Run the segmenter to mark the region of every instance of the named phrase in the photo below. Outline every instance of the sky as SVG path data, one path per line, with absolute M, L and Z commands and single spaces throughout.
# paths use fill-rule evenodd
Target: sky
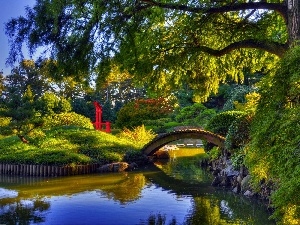
M 12 18 L 18 17 L 22 15 L 25 15 L 25 6 L 30 6 L 31 8 L 34 4 L 36 0 L 0 0 L 1 11 L 0 16 L 0 71 L 2 71 L 4 75 L 8 75 L 10 72 L 12 68 L 5 65 L 5 63 L 9 53 L 9 49 L 8 38 L 6 34 L 5 33 L 5 23 L 9 21 Z M 24 54 L 26 58 L 26 53 L 24 53 Z

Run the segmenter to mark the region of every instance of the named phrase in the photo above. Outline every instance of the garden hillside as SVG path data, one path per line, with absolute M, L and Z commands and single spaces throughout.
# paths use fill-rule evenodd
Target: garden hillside
M 15 135 L 8 136 L 0 138 L 0 163 L 17 164 L 27 164 L 50 165 L 62 166 L 83 165 L 95 163 L 102 164 L 121 161 L 128 161 L 138 156 L 140 151 L 138 151 L 146 140 L 147 139 L 141 140 L 134 140 L 134 132 L 126 132 L 120 133 L 118 137 L 114 135 L 86 128 L 71 126 L 63 126 L 39 131 L 43 133 L 43 135 L 28 138 L 30 142 L 26 144 L 20 141 L 20 139 Z

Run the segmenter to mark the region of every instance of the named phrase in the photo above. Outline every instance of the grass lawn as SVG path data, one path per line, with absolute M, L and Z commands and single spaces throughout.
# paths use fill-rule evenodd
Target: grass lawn
M 36 133 L 34 137 L 29 138 L 30 143 L 28 144 L 22 143 L 17 136 L 0 137 L 0 163 L 19 164 L 57 165 L 58 166 L 97 163 L 102 164 L 119 161 L 122 161 L 124 156 L 127 151 L 139 151 L 140 147 L 133 142 L 123 138 L 120 138 L 114 135 L 90 129 L 75 127 L 60 127 L 58 128 L 54 128 L 37 133 Z

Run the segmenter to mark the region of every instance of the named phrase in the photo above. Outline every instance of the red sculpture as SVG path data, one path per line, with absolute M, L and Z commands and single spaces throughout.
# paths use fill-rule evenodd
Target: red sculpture
M 95 119 L 96 119 L 94 123 L 93 124 L 96 130 L 104 131 L 105 132 L 110 133 L 111 131 L 110 127 L 110 123 L 109 121 L 105 122 L 102 122 L 102 108 L 100 104 L 96 101 L 93 102 L 93 103 L 95 107 Z

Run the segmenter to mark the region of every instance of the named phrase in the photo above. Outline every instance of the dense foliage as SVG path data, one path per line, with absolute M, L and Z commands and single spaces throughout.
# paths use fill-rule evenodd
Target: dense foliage
M 214 133 L 219 134 L 223 136 L 226 136 L 230 126 L 235 120 L 243 115 L 243 112 L 237 111 L 225 111 L 227 112 L 222 112 L 214 116 L 209 122 L 205 128 L 206 129 L 213 132 Z
M 277 218 L 284 218 L 284 224 L 299 224 L 300 216 L 300 201 L 299 194 L 300 184 L 299 180 L 300 174 L 300 155 L 299 151 L 300 129 L 300 98 L 300 70 L 299 66 L 300 58 L 300 48 L 296 47 L 287 54 L 282 61 L 275 75 L 267 77 L 264 81 L 260 91 L 261 96 L 251 130 L 251 140 L 246 152 L 246 162 L 257 183 L 263 179 L 272 181 L 278 183 L 278 188 L 272 195 L 273 204 L 276 209 L 275 214 Z
M 293 7 L 298 8 L 298 1 L 294 0 L 290 8 L 286 7 L 285 1 L 270 0 L 261 2 L 253 1 L 212 1 L 208 0 L 196 1 L 150 1 L 146 0 L 132 1 L 124 0 L 100 1 L 96 0 L 86 1 L 50 1 L 38 0 L 33 8 L 27 8 L 26 16 L 11 20 L 5 27 L 10 40 L 11 46 L 10 56 L 7 62 L 12 63 L 22 58 L 22 44 L 26 43 L 32 53 L 40 47 L 47 47 L 46 54 L 42 54 L 42 58 L 50 57 L 48 67 L 52 76 L 58 78 L 63 74 L 67 76 L 74 76 L 79 79 L 95 73 L 104 79 L 116 65 L 133 76 L 135 81 L 142 84 L 147 84 L 150 89 L 167 93 L 172 90 L 181 88 L 182 84 L 188 83 L 193 89 L 199 100 L 206 100 L 210 92 L 216 92 L 219 84 L 228 78 L 236 80 L 243 76 L 243 70 L 248 69 L 252 71 L 269 70 L 277 59 L 275 55 L 282 56 L 292 41 L 300 38 L 298 30 L 288 29 L 296 26 L 298 20 L 290 20 L 287 15 L 298 17 Z
M 120 110 L 117 115 L 116 125 L 119 127 L 124 128 L 124 127 L 131 128 L 144 124 L 144 120 L 154 120 L 168 116 L 174 111 L 175 103 L 173 98 L 160 98 L 156 99 L 139 99 L 128 103 L 123 106 Z
M 250 115 L 248 115 L 245 113 L 246 114 L 242 114 L 235 119 L 231 124 L 228 129 L 226 136 L 225 144 L 225 148 L 232 151 L 235 149 L 241 148 L 245 146 L 249 141 L 250 137 L 250 131 L 251 119 L 252 119 Z
M 106 133 L 78 127 L 58 127 L 45 131 L 44 130 L 44 135 L 36 135 L 33 142 L 30 144 L 25 144 L 19 141 L 16 136 L 8 136 L 0 139 L 0 163 L 23 164 L 63 165 L 85 164 L 96 163 L 104 164 L 107 163 L 121 161 L 127 151 L 132 151 L 137 150 L 135 143 L 125 139 Z
M 134 130 L 130 130 L 126 128 L 120 132 L 117 136 L 121 138 L 126 139 L 134 143 L 136 143 L 135 144 L 137 148 L 141 148 L 147 143 L 151 141 L 156 135 L 152 130 L 146 130 L 145 126 L 143 125 L 141 126 L 135 127 L 135 129 Z
M 205 127 L 210 119 L 216 115 L 216 111 L 215 110 L 206 108 L 203 104 L 199 103 L 195 103 L 195 104 L 180 109 L 178 113 L 176 113 L 175 120 L 177 122 L 182 124 L 183 125 L 187 125 Z

